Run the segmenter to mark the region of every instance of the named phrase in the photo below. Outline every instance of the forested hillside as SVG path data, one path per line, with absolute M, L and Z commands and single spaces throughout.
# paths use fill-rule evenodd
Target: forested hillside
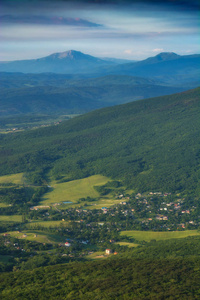
M 1 283 L 2 299 L 10 300 L 19 299 L 86 299 L 101 299 L 105 300 L 122 299 L 185 299 L 199 299 L 200 293 L 199 278 L 199 258 L 190 257 L 186 259 L 179 258 L 171 259 L 140 259 L 120 258 L 97 262 L 77 263 L 72 263 L 67 265 L 39 268 L 32 271 L 22 271 L 0 275 Z
M 99 110 L 78 117 L 59 125 L 27 132 L 5 135 L 1 135 L 1 174 L 21 172 L 36 172 L 42 179 L 48 174 L 57 179 L 63 175 L 67 176 L 69 180 L 86 177 L 95 174 L 102 174 L 109 177 L 122 180 L 126 186 L 142 192 L 148 190 L 183 191 L 199 195 L 199 165 L 200 161 L 199 142 L 199 130 L 200 126 L 199 111 L 199 88 L 183 93 L 138 101 L 127 104 Z

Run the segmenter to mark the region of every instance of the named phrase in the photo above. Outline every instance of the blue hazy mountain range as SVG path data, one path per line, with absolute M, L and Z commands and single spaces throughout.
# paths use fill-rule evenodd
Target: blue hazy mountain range
M 66 74 L 90 74 L 91 77 L 95 77 L 112 74 L 119 75 L 129 75 L 150 78 L 155 78 L 170 83 L 174 83 L 174 79 L 177 80 L 175 84 L 185 82 L 195 82 L 200 74 L 200 55 L 186 55 L 182 56 L 177 54 L 168 52 L 159 54 L 154 57 L 151 57 L 141 61 L 135 62 L 136 61 L 123 63 L 123 61 L 114 59 L 102 59 L 73 50 L 72 50 L 60 53 L 55 53 L 45 57 L 37 59 L 24 60 L 4 62 L 0 62 L 0 72 L 12 72 L 35 73 L 43 73 L 48 72 Z
M 152 97 L 167 95 L 184 91 L 188 89 L 198 87 L 200 75 L 199 64 L 199 59 L 200 55 L 195 55 L 181 56 L 174 53 L 160 53 L 160 54 L 142 61 L 122 63 L 123 61 L 115 59 L 102 59 L 81 53 L 81 52 L 71 50 L 61 53 L 56 53 L 40 59 L 26 60 L 0 63 L 0 116 L 16 115 L 23 114 L 81 114 L 99 108 L 121 104 Z

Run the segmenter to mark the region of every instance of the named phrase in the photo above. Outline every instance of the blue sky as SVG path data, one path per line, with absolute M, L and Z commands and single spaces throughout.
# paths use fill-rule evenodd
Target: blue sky
M 66 1 L 62 0 L 54 1 L 20 0 L 16 1 L 12 0 L 1 0 L 0 9 L 0 61 L 37 58 L 57 52 L 61 52 L 72 49 L 95 56 L 102 57 L 112 57 L 137 60 L 141 60 L 150 56 L 154 56 L 161 52 L 175 52 L 181 55 L 199 53 L 199 16 L 198 1 L 194 0 L 190 1 L 182 0 L 170 0 L 162 1 L 158 0 L 130 1 L 108 1 L 95 0 L 85 1 Z

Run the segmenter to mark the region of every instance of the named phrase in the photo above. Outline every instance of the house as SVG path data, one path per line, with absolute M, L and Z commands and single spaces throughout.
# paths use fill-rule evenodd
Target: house
M 104 211 L 105 211 L 109 208 L 105 207 L 100 208 Z
M 115 243 L 115 240 L 111 239 L 110 242 L 111 243 Z
M 112 252 L 112 250 L 110 249 L 106 249 L 105 252 L 107 255 L 111 254 Z
M 66 247 L 70 247 L 72 245 L 68 242 L 66 242 L 65 245 Z

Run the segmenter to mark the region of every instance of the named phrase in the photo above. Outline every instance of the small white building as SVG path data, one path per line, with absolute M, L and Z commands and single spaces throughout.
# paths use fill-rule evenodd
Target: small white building
M 66 247 L 70 247 L 72 245 L 68 242 L 66 242 L 65 245 Z
M 112 250 L 110 249 L 106 249 L 105 252 L 107 255 L 111 254 L 112 252 Z

